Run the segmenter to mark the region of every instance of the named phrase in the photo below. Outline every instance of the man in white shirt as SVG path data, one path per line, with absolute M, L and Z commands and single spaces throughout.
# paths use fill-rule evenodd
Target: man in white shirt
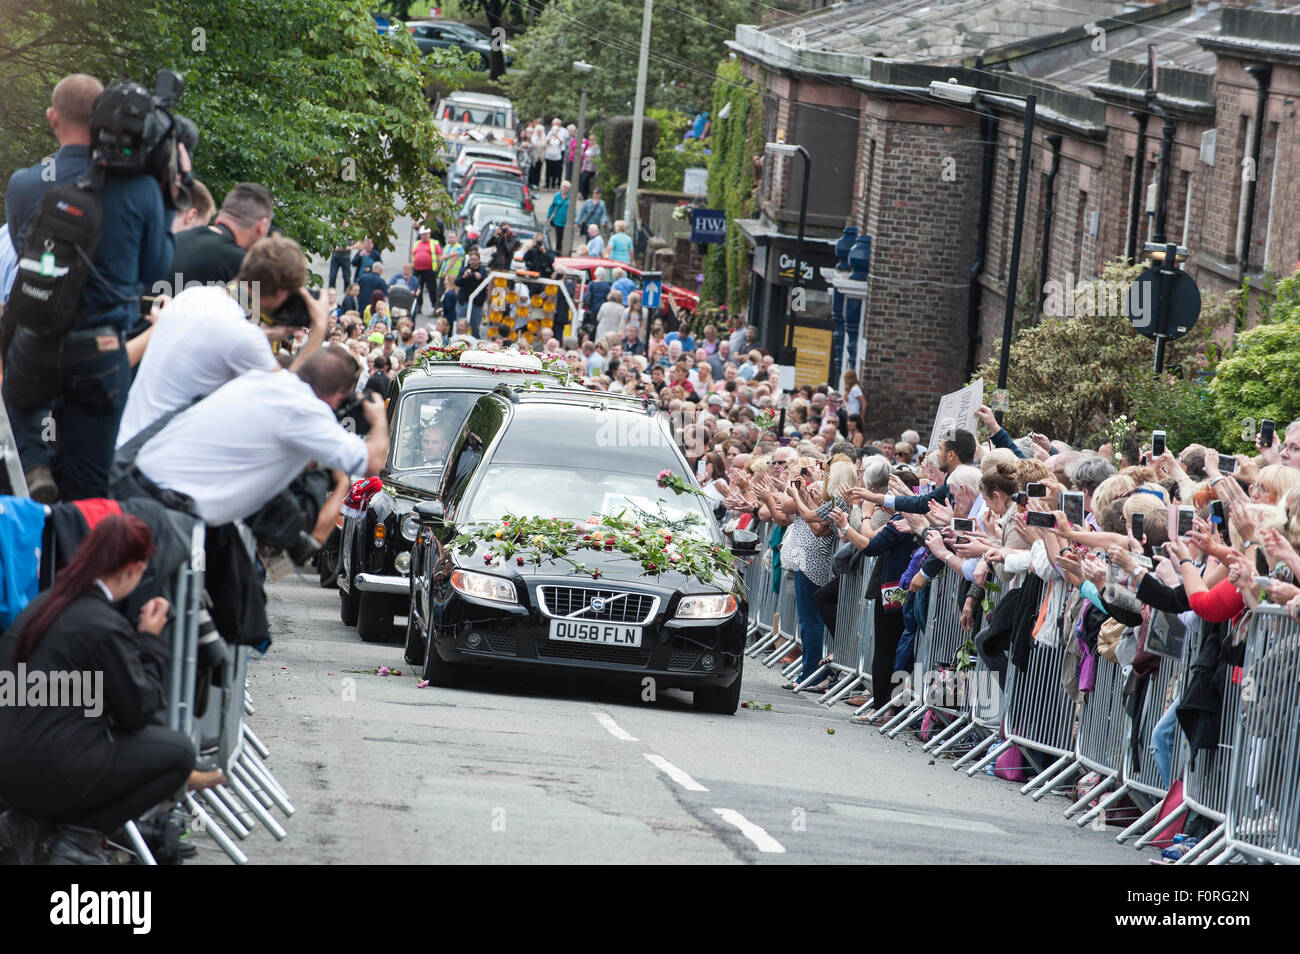
M 296 372 L 253 370 L 228 383 L 191 408 L 180 413 L 142 447 L 134 464 L 140 475 L 157 488 L 191 498 L 194 513 L 213 527 L 252 515 L 286 488 L 307 465 L 314 462 L 351 475 L 376 475 L 387 459 L 388 435 L 382 402 L 369 401 L 362 406 L 371 430 L 364 440 L 341 425 L 333 412 L 355 394 L 357 365 L 342 348 L 320 349 Z
M 322 343 L 328 321 L 325 303 L 305 293 L 307 261 L 296 241 L 279 236 L 261 239 L 249 249 L 237 274 L 241 289 L 258 289 L 261 325 L 250 320 L 244 306 L 222 286 L 192 286 L 182 291 L 161 310 L 130 391 L 116 440 L 119 449 L 167 413 L 183 408 L 250 370 L 275 371 L 278 367 L 270 342 L 283 340 L 295 329 L 263 322 L 292 295 L 302 295 L 312 322 L 307 339 L 289 369 L 298 370 Z
M 600 233 L 599 225 L 592 223 L 586 226 L 588 241 L 587 239 L 588 253 L 589 256 L 598 258 L 603 256 L 605 246 L 605 242 Z

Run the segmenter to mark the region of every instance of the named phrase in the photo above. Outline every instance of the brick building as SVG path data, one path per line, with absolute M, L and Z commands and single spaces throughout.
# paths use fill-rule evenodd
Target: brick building
M 1156 187 L 1165 135 L 1172 135 L 1164 236 L 1191 250 L 1187 268 L 1205 294 L 1220 294 L 1268 271 L 1289 274 L 1300 255 L 1300 197 L 1295 104 L 1300 92 L 1300 9 L 1261 3 L 1245 6 L 1177 0 L 1139 5 L 1073 2 L 1068 10 L 1044 0 L 959 0 L 939 8 L 911 0 L 865 0 L 762 29 L 740 26 L 731 47 L 766 95 L 764 137 L 805 145 L 813 158 L 805 260 L 819 279 L 845 224 L 871 237 L 871 268 L 862 326 L 866 347 L 859 371 L 871 400 L 866 425 L 872 435 L 929 428 L 938 395 L 960 386 L 1002 338 L 1020 163 L 1030 162 L 1017 297 L 1023 309 L 1036 309 L 1051 282 L 1064 289 L 1096 276 L 1106 261 L 1141 253 L 1157 229 Z M 755 249 L 749 313 L 772 347 L 779 347 L 789 309 L 793 239 L 802 174 L 798 160 L 769 157 L 763 166 L 759 217 L 736 223 Z M 816 329 L 832 326 L 830 286 L 818 281 L 794 323 Z M 930 81 L 951 79 L 985 91 L 973 105 L 955 104 L 929 96 Z M 1024 95 L 1033 92 L 1038 102 L 1033 149 L 1022 157 Z M 1157 68 L 1149 84 L 1149 49 L 1154 43 Z

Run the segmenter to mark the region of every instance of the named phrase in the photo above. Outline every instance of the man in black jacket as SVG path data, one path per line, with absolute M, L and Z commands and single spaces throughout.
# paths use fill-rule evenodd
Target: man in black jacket
M 491 250 L 488 268 L 492 271 L 511 271 L 514 255 L 521 243 L 517 237 L 506 223 L 501 223 L 484 245 L 485 249 Z
M 924 514 L 929 512 L 929 504 L 932 500 L 941 504 L 948 504 L 951 498 L 946 477 L 959 466 L 973 462 L 976 446 L 974 435 L 969 431 L 958 428 L 951 437 L 940 442 L 938 467 L 945 475 L 945 483 L 922 495 L 899 495 L 875 493 L 868 491 L 859 491 L 858 495 L 863 499 L 899 512 Z
M 469 299 L 471 295 L 487 275 L 487 270 L 482 267 L 479 249 L 475 248 L 468 253 L 467 259 L 456 280 L 458 294 L 459 318 L 469 318 L 471 333 L 476 338 L 480 336 L 480 322 L 483 302 L 481 294 L 475 303 L 471 314 L 469 306 Z
M 527 270 L 535 272 L 543 278 L 555 277 L 555 253 L 547 247 L 546 239 L 543 232 L 538 232 L 533 241 L 532 245 L 524 256 L 524 262 Z
M 191 283 L 210 284 L 224 284 L 236 278 L 247 249 L 270 233 L 273 211 L 273 201 L 270 191 L 260 184 L 245 182 L 234 186 L 226 196 L 219 214 L 211 225 L 184 231 L 177 236 L 170 272 L 174 278 L 173 297 Z

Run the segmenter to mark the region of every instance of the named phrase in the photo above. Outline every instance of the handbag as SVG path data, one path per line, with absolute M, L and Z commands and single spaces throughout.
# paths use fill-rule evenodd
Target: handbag
M 1116 620 L 1108 618 L 1101 624 L 1097 640 L 1097 655 L 1112 662 L 1118 662 L 1115 651 L 1123 635 L 1126 628 L 1123 624 Z
M 859 549 L 852 543 L 845 540 L 837 544 L 832 556 L 832 571 L 837 576 L 848 575 L 855 571 L 860 564 L 865 555 L 865 549 Z

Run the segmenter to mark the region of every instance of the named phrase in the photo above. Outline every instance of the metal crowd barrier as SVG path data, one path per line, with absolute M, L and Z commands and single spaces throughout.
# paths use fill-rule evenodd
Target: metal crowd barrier
M 1120 778 L 1128 733 L 1123 711 L 1123 691 L 1125 683 L 1125 670 L 1115 662 L 1100 657 L 1096 661 L 1096 680 L 1093 691 L 1087 694 L 1081 705 L 1076 736 L 1075 760 L 1070 769 L 1098 773 L 1100 780 L 1088 788 L 1065 812 L 1066 818 L 1081 813 L 1076 823 L 1081 827 L 1102 814 L 1108 806 L 1127 793 L 1127 788 L 1122 784 L 1091 809 L 1084 810 L 1091 801 L 1106 793 Z M 1058 785 L 1065 779 L 1059 775 L 1052 783 Z
M 963 580 L 959 575 L 946 568 L 929 583 L 929 599 L 925 620 L 915 638 L 915 661 L 911 683 L 911 697 L 900 713 L 879 729 L 881 733 L 892 738 L 913 724 L 921 724 L 927 715 L 938 714 L 947 720 L 946 730 L 959 719 L 964 694 L 962 670 L 955 665 L 969 637 L 960 627 L 961 606 L 959 597 Z
M 1240 692 L 1241 710 L 1232 727 L 1233 757 L 1229 774 L 1223 834 L 1224 849 L 1211 863 L 1220 864 L 1239 854 L 1258 861 L 1291 864 L 1300 864 L 1300 724 L 1295 715 L 1300 709 L 1300 628 L 1280 606 L 1262 606 L 1254 612 L 1247 637 L 1246 664 Z
M 1175 731 L 1169 778 L 1183 780 L 1183 803 L 1164 819 L 1155 820 L 1168 790 L 1151 750 L 1155 725 L 1181 697 L 1204 635 L 1203 625 L 1190 628 L 1181 659 L 1165 658 L 1148 678 L 1136 718 L 1126 712 L 1124 692 L 1128 670 L 1099 658 L 1094 690 L 1077 706 L 1060 684 L 1067 642 L 1075 638 L 1063 615 L 1075 591 L 1058 578 L 1049 582 L 1047 613 L 1024 670 L 1009 664 L 1005 690 L 979 658 L 949 696 L 942 674 L 965 648 L 969 636 L 960 629 L 959 578 L 947 569 L 932 582 L 926 623 L 917 638 L 915 671 L 924 674 L 913 686 L 911 703 L 881 731 L 892 737 L 934 712 L 952 721 L 922 746 L 931 756 L 946 753 L 973 735 L 983 736 L 952 764 L 972 777 L 1014 745 L 1054 760 L 1019 789 L 1039 801 L 1079 772 L 1096 772 L 1102 777 L 1065 810 L 1080 827 L 1099 818 L 1120 799 L 1133 796 L 1146 811 L 1116 836 L 1117 842 L 1146 848 L 1182 816 L 1192 812 L 1216 825 L 1177 864 L 1223 864 L 1238 856 L 1269 863 L 1300 863 L 1300 719 L 1300 627 L 1278 606 L 1257 608 L 1247 630 L 1246 667 L 1226 670 L 1220 736 L 1214 749 L 1198 752 L 1194 767 L 1181 728 Z M 869 687 L 874 647 L 874 604 L 862 599 L 873 565 L 869 559 L 841 579 L 834 635 L 827 640 L 834 657 L 831 667 L 847 679 L 820 702 L 831 706 L 857 687 Z M 779 593 L 771 593 L 770 547 L 765 532 L 759 554 L 745 573 L 751 608 L 749 654 L 770 667 L 799 643 L 792 574 L 783 574 Z M 245 726 L 243 751 L 262 748 Z M 783 671 L 794 673 L 803 665 L 798 660 Z
M 1222 689 L 1223 702 L 1219 736 L 1215 748 L 1194 753 L 1184 773 L 1183 801 L 1187 809 L 1215 823 L 1215 828 L 1179 859 L 1178 864 L 1203 864 L 1226 849 L 1225 834 L 1229 776 L 1234 756 L 1233 742 L 1241 712 L 1241 688 L 1242 668 L 1226 667 Z M 1196 658 L 1205 635 L 1205 627 L 1200 627 L 1190 658 Z
M 244 717 L 252 708 L 247 688 L 247 672 L 250 650 L 247 646 L 231 646 L 228 659 L 209 691 L 207 705 L 201 716 L 192 720 L 191 736 L 199 753 L 199 764 L 203 769 L 221 768 L 228 781 L 198 793 L 186 792 L 182 802 L 191 815 L 191 829 L 208 833 L 228 857 L 239 865 L 249 861 L 235 839 L 246 840 L 260 823 L 279 841 L 288 835 L 272 811 L 291 817 L 296 812 L 286 791 L 263 761 L 270 753 L 244 723 Z M 190 571 L 197 577 L 190 590 L 202 593 L 202 569 Z M 203 524 L 196 522 L 197 554 L 202 554 Z M 243 533 L 245 545 L 254 553 L 252 538 Z M 194 639 L 197 647 L 197 611 L 195 607 Z M 190 562 L 201 567 L 201 559 Z M 193 678 L 186 684 L 193 689 Z
M 1152 747 L 1152 739 L 1156 725 L 1170 707 L 1176 705 L 1182 694 L 1189 657 L 1190 640 L 1185 640 L 1181 659 L 1162 658 L 1158 671 L 1149 677 L 1141 710 L 1136 720 L 1129 719 L 1122 774 L 1123 785 L 1139 798 L 1145 797 L 1150 804 L 1141 816 L 1115 837 L 1121 845 L 1138 832 L 1144 830 L 1158 836 L 1169 824 L 1163 821 L 1154 827 L 1169 786 L 1159 775 Z M 1187 762 L 1188 746 L 1181 730 L 1175 729 L 1174 736 L 1175 744 L 1171 753 L 1170 781 L 1181 778 Z M 1134 756 L 1134 741 L 1141 744 L 1141 754 Z M 1150 838 L 1135 847 L 1144 847 L 1155 838 Z
M 1061 580 L 1055 578 L 1045 583 L 1049 603 L 1042 628 L 1031 643 L 1026 669 L 1008 663 L 1005 712 L 1002 722 L 1002 741 L 966 771 L 972 777 L 1014 745 L 1055 758 L 1055 762 L 1032 778 L 1021 790 L 1026 793 L 1040 786 L 1049 791 L 1054 777 L 1074 759 L 1074 703 L 1062 690 L 1060 683 L 1061 664 L 1065 649 L 1062 620 L 1068 588 Z

